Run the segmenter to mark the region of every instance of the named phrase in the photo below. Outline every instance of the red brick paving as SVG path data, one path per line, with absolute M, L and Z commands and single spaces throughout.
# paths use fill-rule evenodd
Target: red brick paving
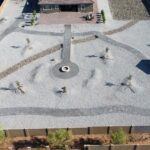
M 70 24 L 85 23 L 83 24 L 88 23 L 96 23 L 96 15 L 97 9 L 96 0 L 92 0 L 94 1 L 94 6 L 92 14 L 94 15 L 94 19 L 91 21 L 87 21 L 82 17 L 84 16 L 88 14 L 89 13 L 73 12 L 63 12 L 51 13 L 47 14 L 43 13 L 40 14 L 40 24 L 49 24 L 47 25 L 52 24 Z

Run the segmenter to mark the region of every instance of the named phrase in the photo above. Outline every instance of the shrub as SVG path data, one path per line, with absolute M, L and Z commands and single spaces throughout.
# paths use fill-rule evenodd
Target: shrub
M 0 130 L 0 143 L 2 143 L 5 139 L 5 133 L 3 129 L 1 127 Z
M 113 144 L 122 144 L 126 143 L 126 141 L 127 137 L 125 132 L 124 132 L 122 128 L 119 129 L 115 131 L 111 132 L 110 136 Z
M 104 10 L 101 10 L 101 12 L 103 23 L 107 22 L 106 21 L 105 13 Z
M 48 137 L 47 138 L 48 141 L 51 147 L 62 148 L 66 147 L 65 146 L 65 142 L 70 139 L 72 134 L 70 133 L 72 132 L 69 132 L 63 129 L 58 129 L 60 130 L 57 130 L 53 132 L 49 133 Z
M 32 13 L 33 16 L 36 17 L 36 11 L 35 9 Z

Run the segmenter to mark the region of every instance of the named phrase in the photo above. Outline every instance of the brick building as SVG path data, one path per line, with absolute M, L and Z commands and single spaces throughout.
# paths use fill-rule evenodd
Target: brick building
M 38 3 L 40 6 L 40 11 L 45 13 L 58 12 L 62 12 L 60 11 L 65 12 L 63 11 L 70 12 L 68 11 L 75 12 L 92 12 L 93 10 L 93 3 L 95 3 L 91 0 L 39 0 L 39 3 Z

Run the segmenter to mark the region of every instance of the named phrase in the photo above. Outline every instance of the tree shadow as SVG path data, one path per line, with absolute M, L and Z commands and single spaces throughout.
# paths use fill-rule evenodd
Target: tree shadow
M 21 140 L 13 142 L 14 148 L 16 150 L 23 149 L 27 147 L 38 148 L 43 148 L 48 145 L 49 145 L 48 141 L 44 138 L 42 138 L 32 137 L 31 140 Z
M 27 0 L 27 1 L 23 9 L 22 13 L 32 13 L 35 9 L 38 14 L 40 12 L 40 8 L 38 4 L 38 1 L 36 0 Z
M 150 74 L 150 60 L 142 60 L 135 66 L 144 72 L 146 74 Z
M 99 57 L 95 55 L 88 55 L 84 57 L 92 58 Z
M 0 87 L 0 90 L 5 91 L 10 91 L 16 93 L 16 88 L 13 83 L 10 83 L 8 87 Z
M 1 5 L 2 4 L 4 0 L 0 0 L 0 7 Z
M 147 10 L 150 16 L 150 0 L 142 0 L 142 2 Z
M 87 139 L 83 138 L 78 138 L 80 139 L 75 139 L 74 142 L 74 147 L 73 148 L 82 150 L 86 150 L 85 149 L 84 145 L 102 145 L 103 142 L 99 139 L 97 138 L 85 138 Z

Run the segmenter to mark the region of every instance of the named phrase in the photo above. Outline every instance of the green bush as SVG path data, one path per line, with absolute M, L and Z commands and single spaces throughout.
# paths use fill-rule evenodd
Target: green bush
M 33 16 L 36 17 L 36 11 L 35 9 L 32 13 Z
M 115 144 L 122 144 L 126 143 L 127 138 L 126 134 L 123 130 L 122 128 L 121 128 L 117 130 L 112 132 L 111 133 L 110 135 L 112 143 Z
M 36 16 L 36 11 L 35 9 L 32 13 L 31 25 L 34 25 L 35 24 Z
M 101 10 L 101 12 L 103 23 L 107 22 L 106 21 L 105 13 L 104 10 Z
M 71 135 L 72 136 L 71 132 L 67 131 L 63 129 L 58 129 L 60 130 L 57 130 L 53 132 L 49 133 L 48 137 L 47 138 L 48 141 L 51 147 L 61 148 L 65 148 L 65 144 L 67 144 L 65 142 L 70 139 L 71 139 Z
M 0 142 L 3 142 L 5 138 L 5 133 L 3 129 L 1 127 L 0 130 Z

